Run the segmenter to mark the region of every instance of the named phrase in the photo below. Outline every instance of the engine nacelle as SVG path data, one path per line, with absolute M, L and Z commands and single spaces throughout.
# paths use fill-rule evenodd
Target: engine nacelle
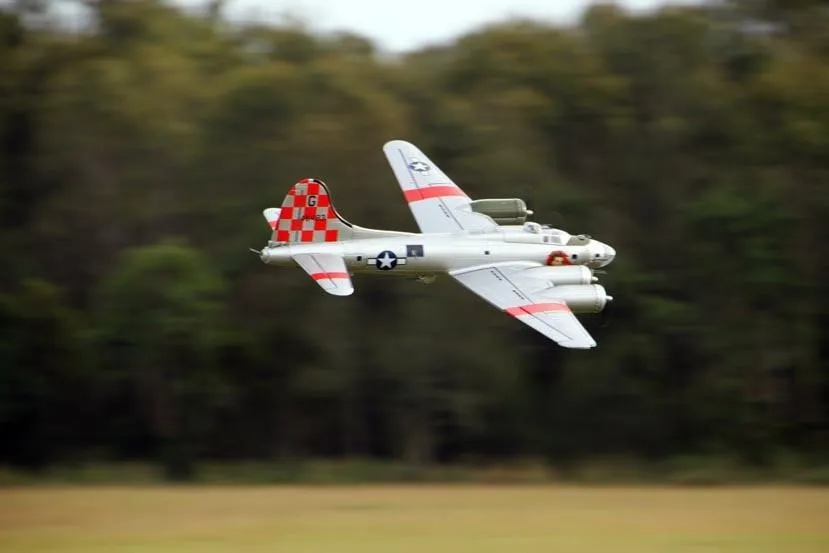
M 532 211 L 527 209 L 526 203 L 522 199 L 516 198 L 507 198 L 503 199 L 486 199 L 476 200 L 471 202 L 471 209 L 475 212 L 487 215 L 493 219 L 496 223 L 505 225 L 514 224 L 523 224 L 526 220 L 527 216 L 532 215 Z
M 544 296 L 551 299 L 557 299 L 565 301 L 572 312 L 577 313 L 597 313 L 603 310 L 608 301 L 612 300 L 612 296 L 608 296 L 603 286 L 596 284 L 589 285 L 564 285 L 554 287 L 544 293 Z
M 583 265 L 569 265 L 567 266 L 545 266 L 528 269 L 523 272 L 528 276 L 545 281 L 557 286 L 562 285 L 589 285 L 597 280 L 591 269 Z

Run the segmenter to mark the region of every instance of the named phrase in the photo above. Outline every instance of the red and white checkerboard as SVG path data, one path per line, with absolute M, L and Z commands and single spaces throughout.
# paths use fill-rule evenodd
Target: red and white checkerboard
M 346 238 L 341 234 L 350 229 L 338 216 L 332 204 L 327 188 L 323 182 L 317 179 L 307 178 L 299 181 L 290 189 L 282 204 L 280 215 L 275 227 L 274 240 L 278 242 L 333 242 Z

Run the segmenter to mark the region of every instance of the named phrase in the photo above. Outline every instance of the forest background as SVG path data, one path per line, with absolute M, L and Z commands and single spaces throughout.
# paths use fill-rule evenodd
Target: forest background
M 824 1 L 727 0 L 633 15 L 612 4 L 595 4 L 574 27 L 515 20 L 479 29 L 445 45 L 392 56 L 357 34 L 316 34 L 299 22 L 238 24 L 224 19 L 222 1 L 193 12 L 154 0 L 88 2 L 89 25 L 77 29 L 48 14 L 48 2 L 19 2 L 0 10 L 0 462 L 3 480 L 134 478 L 287 480 L 525 478 L 659 479 L 703 482 L 762 478 L 829 482 L 829 193 L 829 9 Z M 323 294 L 303 272 L 265 267 L 247 247 L 261 247 L 269 236 L 261 209 L 278 204 L 299 178 L 318 177 L 330 184 L 339 212 L 360 226 L 417 230 L 380 147 L 394 137 L 414 141 L 473 197 L 522 197 L 540 220 L 613 244 L 619 255 L 600 280 L 616 300 L 606 313 L 584 320 L 600 345 L 592 351 L 565 351 L 444 278 L 429 286 L 408 280 L 356 277 L 356 295 L 344 300 Z

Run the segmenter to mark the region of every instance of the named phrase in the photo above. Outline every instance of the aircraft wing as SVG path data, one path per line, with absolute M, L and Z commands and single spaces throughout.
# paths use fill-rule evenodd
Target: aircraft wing
M 354 291 L 353 285 L 343 259 L 340 255 L 327 253 L 299 254 L 292 256 L 295 262 L 303 269 L 327 292 L 332 295 L 343 296 L 351 295 Z
M 471 199 L 417 147 L 407 141 L 393 140 L 384 145 L 383 150 L 399 183 L 420 230 L 424 233 L 451 233 L 463 231 L 493 231 L 498 225 L 488 216 L 471 211 Z
M 544 290 L 550 290 L 537 279 L 523 272 L 536 265 L 504 263 L 458 270 L 449 273 L 466 287 L 483 298 L 496 307 L 511 315 L 566 348 L 591 348 L 596 346 L 596 342 L 562 299 L 544 298 Z

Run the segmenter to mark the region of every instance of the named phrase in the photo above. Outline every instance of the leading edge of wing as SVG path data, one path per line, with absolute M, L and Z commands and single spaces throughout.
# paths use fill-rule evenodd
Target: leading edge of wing
M 566 348 L 583 349 L 593 348 L 598 345 L 564 301 L 539 297 L 526 291 L 529 286 L 522 282 L 521 271 L 529 267 L 525 264 L 494 264 L 455 271 L 449 273 L 464 286 L 484 299 L 494 306 L 517 319 Z

